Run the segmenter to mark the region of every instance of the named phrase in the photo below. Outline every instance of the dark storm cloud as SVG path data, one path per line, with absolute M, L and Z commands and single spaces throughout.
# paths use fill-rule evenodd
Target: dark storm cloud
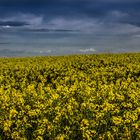
M 101 11 L 99 13 L 98 10 L 95 8 L 90 8 L 89 10 L 88 6 L 90 3 L 90 1 L 86 0 L 88 1 L 76 0 L 77 1 L 69 0 L 19 0 L 12 0 L 14 1 L 7 0 L 3 0 L 1 1 L 0 2 L 0 10 L 4 12 L 1 13 L 6 14 L 16 13 L 16 11 L 21 12 L 30 13 L 41 14 L 45 14 L 47 17 L 52 16 L 56 16 L 58 15 L 63 16 L 67 15 L 72 16 L 76 15 L 75 14 L 79 16 L 81 14 L 91 14 L 92 11 L 93 15 L 100 15 Z
M 21 12 L 38 14 L 45 15 L 46 18 L 57 16 L 72 17 L 79 18 L 85 16 L 90 17 L 101 18 L 106 16 L 109 12 L 113 10 L 117 10 L 125 12 L 132 12 L 130 11 L 136 12 L 140 12 L 140 1 L 138 0 L 0 0 L 0 6 L 1 16 L 7 14 L 9 14 L 8 15 L 12 13 L 16 14 L 16 12 Z
M 129 19 L 125 19 L 118 22 L 121 22 L 119 23 L 131 25 L 133 26 L 140 27 L 140 20 L 136 19 L 131 19 L 133 18 Z
M 140 27 L 140 21 L 136 22 L 131 21 L 133 22 L 129 21 L 128 23 L 135 26 Z
M 30 25 L 28 23 L 19 21 L 0 21 L 0 26 L 8 26 L 15 27 L 19 27 L 27 25 Z
M 48 16 L 54 15 L 52 16 L 58 15 L 63 16 L 67 15 L 72 16 L 78 15 L 76 16 L 82 15 L 93 16 L 98 17 L 103 16 L 107 13 L 112 10 L 122 10 L 126 12 L 138 9 L 139 11 L 140 1 L 136 0 L 126 0 L 122 1 L 118 0 L 1 0 L 0 2 L 0 6 L 3 12 L 3 14 L 19 11 L 22 12 L 29 12 L 39 14 L 44 14 Z M 5 7 L 5 11 L 4 9 Z
M 53 30 L 67 30 L 75 30 L 76 26 L 78 31 L 80 27 L 83 28 L 89 26 L 89 31 L 91 27 L 92 29 L 96 27 L 97 26 L 91 26 L 91 24 L 102 24 L 106 29 L 106 27 L 109 23 L 114 24 L 124 24 L 122 25 L 128 24 L 139 27 L 140 19 L 140 15 L 135 14 L 140 12 L 140 1 L 138 0 L 0 0 L 0 19 L 7 17 L 8 18 L 13 16 L 16 17 L 18 13 L 24 14 L 25 15 L 27 14 L 27 16 L 23 16 L 22 19 L 19 16 L 13 23 L 13 19 L 8 21 L 10 23 L 0 22 L 1 27 L 2 26 L 6 26 L 7 25 L 12 26 L 16 26 L 21 27 L 28 24 L 32 26 L 35 22 L 39 26 L 38 28 L 34 27 L 31 30 L 36 32 L 52 30 L 53 29 L 49 29 L 49 27 L 57 27 Z M 32 23 L 28 15 L 29 14 L 35 15 L 36 16 L 32 17 L 34 21 Z M 53 26 L 49 26 L 48 28 L 48 22 L 49 24 L 53 23 L 55 25 Z
M 25 29 L 22 31 L 33 32 L 78 32 L 78 30 L 74 30 L 66 29 L 50 29 L 42 28 L 40 29 Z

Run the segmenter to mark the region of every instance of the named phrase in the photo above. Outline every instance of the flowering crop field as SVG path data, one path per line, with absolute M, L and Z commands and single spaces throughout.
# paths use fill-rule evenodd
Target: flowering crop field
M 128 54 L 104 54 L 61 56 L 35 57 L 27 58 L 0 58 L 0 140 L 97 140 L 115 140 L 119 139 L 128 140 L 140 140 L 140 53 L 130 53 Z

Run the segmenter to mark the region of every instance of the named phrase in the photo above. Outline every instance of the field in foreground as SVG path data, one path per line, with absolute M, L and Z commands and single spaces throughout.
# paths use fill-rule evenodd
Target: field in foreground
M 97 55 L 80 55 L 70 56 L 48 57 L 20 58 L 1 58 L 0 61 L 0 140 L 45 140 L 49 139 L 56 140 L 78 140 L 86 139 L 84 140 L 100 139 L 105 140 L 128 139 L 140 139 L 140 53 L 136 53 L 134 54 L 119 54 Z

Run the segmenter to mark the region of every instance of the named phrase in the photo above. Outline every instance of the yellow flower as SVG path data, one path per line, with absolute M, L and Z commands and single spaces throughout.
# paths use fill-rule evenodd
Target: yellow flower
M 114 124 L 116 125 L 120 125 L 122 122 L 123 121 L 121 117 L 119 116 L 115 117 L 117 116 L 113 116 L 112 119 Z

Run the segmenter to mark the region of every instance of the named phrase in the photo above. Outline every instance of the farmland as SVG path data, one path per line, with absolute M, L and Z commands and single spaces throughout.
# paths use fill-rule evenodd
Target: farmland
M 49 139 L 58 140 L 82 140 L 80 139 L 86 140 L 99 139 L 103 140 L 130 139 L 140 139 L 140 53 L 128 53 L 124 54 L 105 54 L 58 56 L 22 58 L 0 58 L 0 140 L 45 140 Z

